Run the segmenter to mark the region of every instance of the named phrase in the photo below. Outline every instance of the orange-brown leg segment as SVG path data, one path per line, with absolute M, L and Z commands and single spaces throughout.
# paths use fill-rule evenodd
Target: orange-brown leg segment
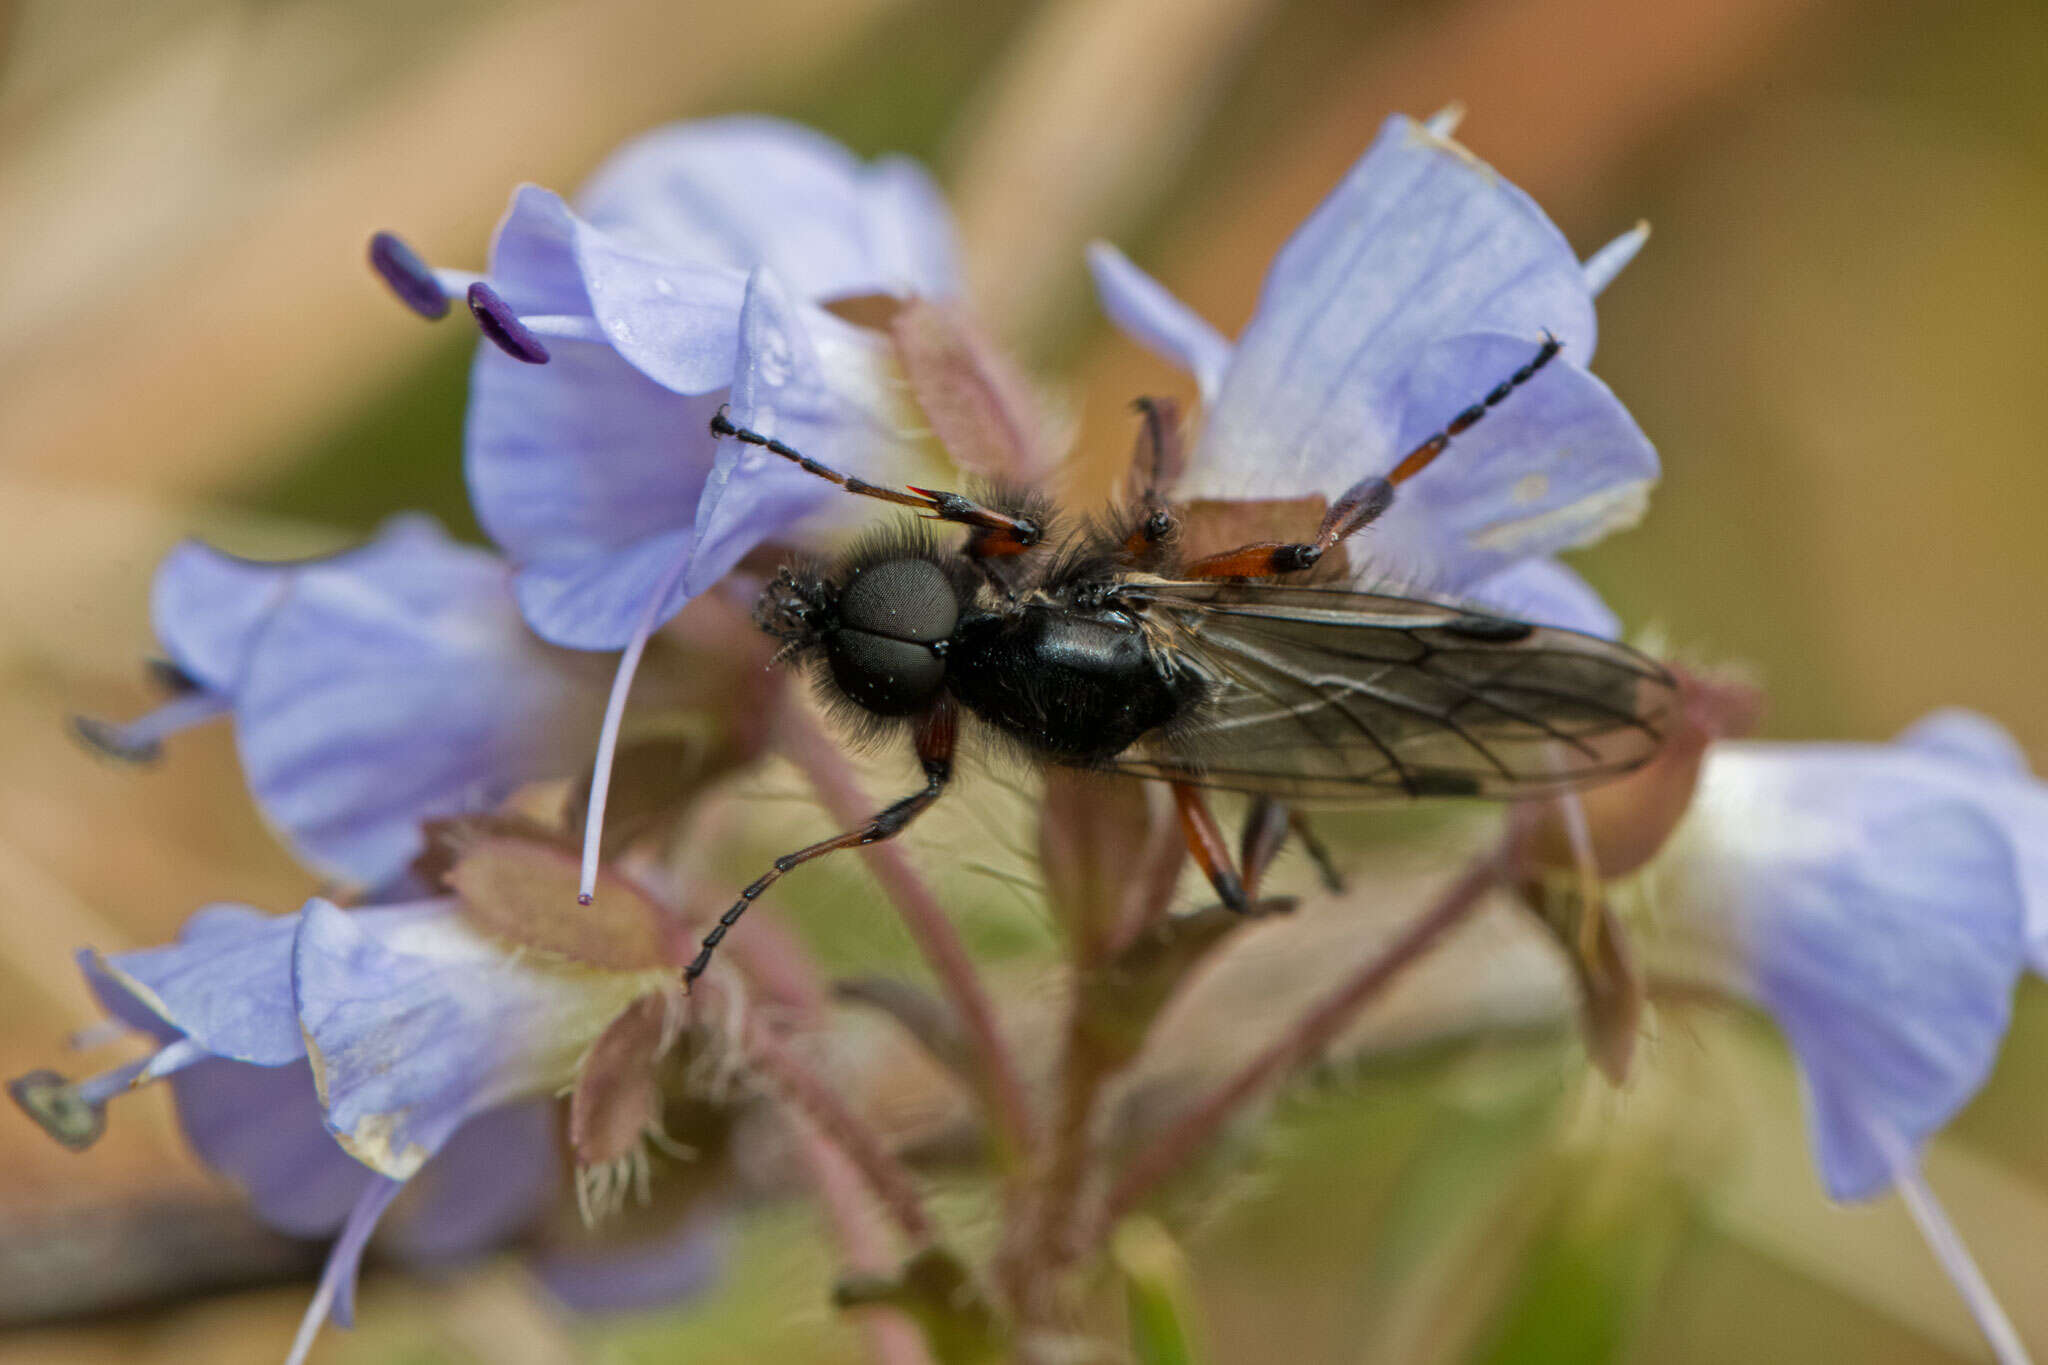
M 804 472 L 823 478 L 850 493 L 922 510 L 933 518 L 973 528 L 965 552 L 974 558 L 998 558 L 1018 554 L 1040 543 L 1044 529 L 1031 517 L 1010 515 L 982 505 L 958 493 L 915 487 L 897 488 L 871 483 L 842 473 L 804 455 L 779 440 L 731 423 L 722 406 L 709 422 L 713 437 L 730 437 L 788 459 Z
M 704 939 L 700 951 L 684 971 L 685 983 L 694 982 L 708 967 L 718 945 L 760 895 L 790 869 L 836 850 L 864 846 L 893 838 L 941 796 L 950 778 L 958 725 L 957 705 L 946 697 L 920 722 L 916 747 L 927 780 L 924 789 L 885 808 L 861 827 L 777 858 L 772 868 L 745 888 Z
M 1201 788 L 1187 783 L 1173 782 L 1172 787 L 1185 837 L 1192 855 L 1225 907 L 1239 913 L 1248 913 L 1251 905 L 1244 882 L 1233 865 L 1229 849 Z
M 1372 523 L 1392 505 L 1397 487 L 1419 473 L 1443 453 L 1453 438 L 1469 429 L 1552 360 L 1561 350 L 1561 342 L 1547 333 L 1535 356 L 1401 459 L 1386 476 L 1371 476 L 1352 486 L 1333 503 L 1312 541 L 1296 543 L 1265 542 L 1248 545 L 1198 560 L 1182 570 L 1186 578 L 1224 578 L 1257 577 L 1300 572 L 1317 564 L 1330 548 Z

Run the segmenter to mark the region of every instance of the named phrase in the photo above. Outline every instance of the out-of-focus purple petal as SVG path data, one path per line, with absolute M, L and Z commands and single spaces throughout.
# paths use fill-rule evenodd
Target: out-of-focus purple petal
M 512 597 L 506 565 L 488 552 L 456 544 L 437 531 L 403 536 L 403 547 L 301 568 L 288 598 L 272 615 L 253 654 L 236 705 L 237 738 L 247 779 L 258 804 L 304 859 L 331 874 L 375 886 L 399 874 L 419 851 L 421 820 L 490 807 L 523 781 L 574 770 L 602 702 L 602 679 L 580 658 L 549 650 L 526 630 Z
M 1575 630 L 1609 639 L 1618 639 L 1622 630 L 1619 620 L 1588 583 L 1570 568 L 1553 559 L 1531 559 L 1495 573 L 1468 586 L 1463 595 L 1496 612 L 1530 622 Z
M 185 923 L 178 943 L 103 957 L 89 981 L 111 981 L 209 1054 L 264 1066 L 280 1066 L 304 1056 L 290 984 L 290 966 L 297 916 L 268 916 L 246 906 L 219 903 L 200 910 Z M 109 1011 L 126 1017 L 126 1009 Z
M 287 1365 L 299 1365 L 324 1319 L 346 1329 L 353 1326 L 355 1296 L 362 1254 L 382 1215 L 402 1187 L 402 1182 L 374 1176 L 351 1210 L 338 1238 L 330 1249 L 315 1298 L 309 1308 Z
M 1388 401 L 1386 382 L 1407 372 L 1427 346 L 1474 331 L 1517 337 L 1530 352 L 1547 329 L 1564 342 L 1563 360 L 1582 366 L 1594 351 L 1596 323 L 1582 270 L 1568 243 L 1530 198 L 1460 147 L 1404 117 L 1389 119 L 1374 146 L 1278 254 L 1253 319 L 1240 338 L 1192 465 L 1194 496 L 1246 496 L 1248 489 L 1322 490 L 1308 470 L 1350 470 L 1329 492 L 1383 468 L 1399 452 L 1395 424 L 1415 415 Z M 1525 355 L 1429 421 L 1440 424 L 1527 359 Z
M 1165 359 L 1190 372 L 1196 378 L 1204 404 L 1214 403 L 1231 358 L 1231 344 L 1214 328 L 1108 242 L 1096 241 L 1087 245 L 1087 259 L 1102 309 L 1121 330 Z
M 1952 707 L 1935 710 L 1912 724 L 1897 737 L 1896 743 L 1905 748 L 1944 758 L 1985 773 L 2024 779 L 2031 777 L 2031 768 L 2026 753 L 2003 726 L 1985 715 L 1962 708 Z
M 243 1189 L 263 1222 L 290 1235 L 309 1237 L 334 1234 L 376 1174 L 347 1154 L 325 1127 L 309 1064 L 303 1058 L 289 1065 L 265 1068 L 221 1059 L 204 1060 L 176 1073 L 170 1080 L 181 1126 L 196 1155 Z
M 1559 361 L 1545 368 L 1471 429 L 1461 434 L 1427 470 L 1402 486 L 1393 506 L 1369 531 L 1372 560 L 1458 590 L 1520 560 L 1554 554 L 1631 525 L 1640 517 L 1660 468 L 1653 447 L 1609 389 L 1590 373 Z M 1400 418 L 1391 459 L 1361 465 L 1359 449 L 1329 462 L 1276 473 L 1262 486 L 1335 495 L 1364 475 L 1385 469 L 1531 356 L 1527 342 L 1502 334 L 1470 334 L 1429 346 L 1409 369 L 1385 385 L 1377 402 Z
M 950 293 L 957 285 L 950 231 L 944 208 L 920 172 L 895 159 L 867 167 L 840 145 L 807 128 L 773 119 L 741 116 L 675 125 L 653 131 L 629 143 L 605 162 L 576 198 L 584 217 L 626 245 L 659 258 L 701 262 L 745 273 L 763 265 L 773 270 L 799 298 L 818 301 L 871 293 Z
M 468 1118 L 504 1103 L 553 1092 L 568 1081 L 583 1050 L 630 1001 L 656 984 L 655 973 L 592 973 L 548 966 L 473 933 L 448 901 L 346 912 L 316 898 L 304 911 L 293 970 L 301 1022 L 320 1083 L 330 1131 L 358 1160 L 395 1179 L 410 1178 Z
M 717 1279 L 725 1263 L 730 1220 L 714 1210 L 691 1213 L 657 1237 L 631 1241 L 610 1241 L 550 1246 L 534 1254 L 531 1265 L 544 1284 L 567 1307 L 585 1314 L 623 1313 L 675 1304 L 700 1294 Z
M 1977 804 L 1915 779 L 1913 761 L 1895 750 L 1891 784 L 1873 783 L 1868 754 L 1831 746 L 1722 745 L 1712 751 L 1680 847 L 1688 876 L 1671 903 L 1704 928 L 1730 932 L 1750 988 L 1783 1029 L 1802 1067 L 1822 1180 L 1835 1198 L 1864 1198 L 1883 1190 L 1891 1178 L 1880 1129 L 1917 1148 L 1954 1115 L 1987 1076 L 2009 1022 L 2012 991 L 2024 962 L 2023 899 L 2011 843 L 1993 818 Z
M 531 1227 L 553 1206 L 564 1170 L 556 1144 L 555 1104 L 540 1099 L 506 1106 L 481 1114 L 463 1125 L 409 1183 L 403 1198 L 387 1219 L 379 1245 L 415 1265 L 438 1266 L 471 1259 L 509 1242 Z M 322 1130 L 321 1136 L 332 1148 L 334 1140 Z
M 870 268 L 876 282 L 891 295 L 944 298 L 959 292 L 962 271 L 950 208 L 923 165 L 905 156 L 884 156 L 869 165 L 858 184 L 867 231 Z M 812 296 L 822 298 L 844 296 L 836 289 L 833 294 Z
M 151 619 L 156 636 L 177 665 L 205 687 L 218 692 L 231 691 L 239 680 L 258 626 L 289 586 L 289 567 L 243 560 L 196 542 L 186 542 L 173 549 L 158 568 L 151 589 Z

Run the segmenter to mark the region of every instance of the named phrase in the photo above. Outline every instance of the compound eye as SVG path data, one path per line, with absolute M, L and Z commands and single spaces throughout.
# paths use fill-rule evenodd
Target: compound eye
M 864 569 L 845 586 L 838 601 L 838 614 L 841 626 L 898 641 L 927 644 L 946 639 L 952 632 L 959 616 L 959 603 L 951 583 L 938 565 L 924 559 L 888 560 Z
M 913 714 L 925 708 L 940 689 L 945 677 L 945 663 L 928 645 L 884 636 L 861 630 L 842 628 L 828 639 L 827 652 L 835 683 L 849 698 L 873 713 L 888 716 Z

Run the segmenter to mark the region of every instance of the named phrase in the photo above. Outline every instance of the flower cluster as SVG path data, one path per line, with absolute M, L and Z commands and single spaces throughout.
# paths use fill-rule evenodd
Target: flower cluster
M 362 1250 L 388 1208 L 401 1245 L 443 1259 L 520 1241 L 570 1302 L 609 1306 L 689 1294 L 716 1262 L 716 1209 L 692 1201 L 632 1248 L 549 1241 L 565 1157 L 587 1214 L 648 1183 L 650 1153 L 675 1146 L 674 1102 L 706 1095 L 690 1056 L 723 1048 L 818 1141 L 849 1161 L 911 1245 L 902 1273 L 841 1299 L 909 1308 L 937 1336 L 1005 1344 L 1057 1320 L 1056 1277 L 1248 1096 L 1299 1063 L 1487 890 L 1506 882 L 1562 933 L 1585 984 L 1595 1060 L 1625 1072 L 1642 995 L 1679 978 L 1755 1004 L 1776 1021 L 1802 1068 L 1821 1179 L 1843 1200 L 1903 1184 L 2000 1350 L 2019 1350 L 1917 1174 L 1918 1152 L 1983 1082 L 2004 1036 L 2017 977 L 2048 960 L 2048 792 L 1990 721 L 1941 712 L 1888 746 L 1745 743 L 1746 701 L 1687 677 L 1681 717 L 1653 763 L 1611 787 L 1536 805 L 1410 934 L 1114 1175 L 1094 1134 L 1100 1098 L 1189 973 L 1244 920 L 1219 912 L 1168 913 L 1183 852 L 1141 800 L 1056 785 L 1045 812 L 1049 883 L 1068 908 L 1076 981 L 1053 1112 L 1043 1120 L 963 951 L 900 863 L 888 879 L 950 998 L 874 997 L 980 1098 L 1017 1197 L 996 1262 L 979 1278 L 941 1245 L 900 1156 L 786 1041 L 822 998 L 798 952 L 746 962 L 723 988 L 739 1020 L 706 1021 L 681 993 L 700 923 L 662 865 L 706 790 L 804 721 L 761 684 L 767 642 L 735 621 L 762 549 L 818 546 L 868 515 L 792 452 L 870 486 L 958 483 L 961 473 L 1038 477 L 1049 445 L 1029 391 L 963 308 L 952 227 L 938 190 L 908 161 L 862 162 L 815 133 L 759 118 L 660 129 L 618 151 L 572 203 L 531 185 L 516 192 L 481 274 L 432 267 L 394 235 L 372 241 L 370 264 L 410 309 L 440 319 L 459 298 L 480 331 L 463 459 L 489 552 L 407 516 L 332 559 L 271 565 L 183 545 L 159 569 L 151 604 L 170 700 L 134 722 L 78 721 L 81 736 L 113 756 L 149 760 L 183 727 L 227 716 L 255 803 L 329 892 L 288 916 L 222 904 L 195 913 L 175 945 L 79 961 L 108 1016 L 150 1041 L 149 1055 L 82 1082 L 39 1071 L 11 1083 L 14 1100 L 61 1142 L 89 1146 L 117 1093 L 167 1080 L 191 1145 L 280 1229 L 336 1239 L 293 1359 L 328 1318 L 347 1324 Z M 1614 640 L 1621 623 L 1557 556 L 1635 522 L 1659 473 L 1655 450 L 1591 365 L 1597 298 L 1648 239 L 1640 226 L 1581 260 L 1536 204 L 1451 139 L 1456 118 L 1395 119 L 1274 260 L 1253 319 L 1232 343 L 1106 243 L 1088 253 L 1103 309 L 1121 328 L 1194 375 L 1202 425 L 1171 493 L 1192 513 L 1333 504 L 1453 423 L 1439 460 L 1374 521 L 1360 577 L 1522 621 Z M 1626 940 L 1640 929 L 1653 951 L 1645 972 Z M 1267 809 L 1267 844 L 1296 827 Z M 1054 871 L 1087 853 L 1093 880 Z

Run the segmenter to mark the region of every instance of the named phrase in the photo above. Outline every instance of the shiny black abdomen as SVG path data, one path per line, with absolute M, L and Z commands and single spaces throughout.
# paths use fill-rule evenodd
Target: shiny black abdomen
M 983 615 L 962 618 L 946 648 L 947 689 L 980 718 L 1054 760 L 1083 765 L 1111 759 L 1146 733 L 1188 714 L 1201 700 L 1201 685 L 1192 675 L 1169 668 L 1153 655 L 1137 627 L 1116 613 L 1090 614 L 1064 608 L 1028 607 L 1013 616 Z

